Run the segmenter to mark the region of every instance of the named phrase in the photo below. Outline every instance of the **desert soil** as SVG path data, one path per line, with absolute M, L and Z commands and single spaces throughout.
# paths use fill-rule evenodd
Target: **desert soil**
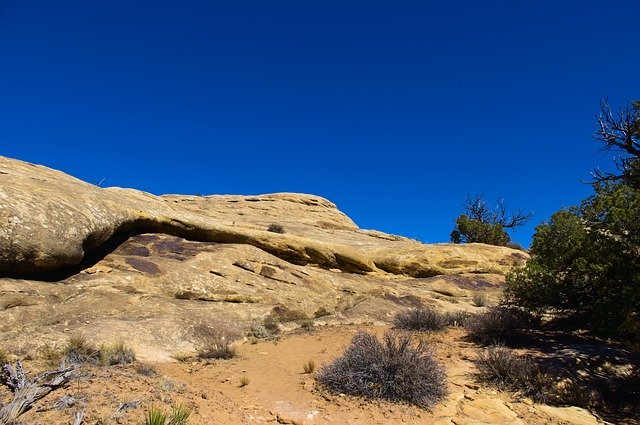
M 358 331 L 366 330 L 381 336 L 389 328 L 364 324 L 316 326 L 312 331 L 293 330 L 274 340 L 243 341 L 236 343 L 238 356 L 232 359 L 211 361 L 195 360 L 164 362 L 138 362 L 132 365 L 104 367 L 85 366 L 68 386 L 51 393 L 20 418 L 24 424 L 70 424 L 75 411 L 82 409 L 85 413 L 85 424 L 141 424 L 146 409 L 152 405 L 168 410 L 173 405 L 186 405 L 192 410 L 189 424 L 260 424 L 264 423 L 325 424 L 589 424 L 604 423 L 586 411 L 575 407 L 560 408 L 534 404 L 529 400 L 497 391 L 475 381 L 473 360 L 479 349 L 464 339 L 464 331 L 456 327 L 440 334 L 424 334 L 419 336 L 428 340 L 437 358 L 446 369 L 448 378 L 448 396 L 430 411 L 414 406 L 377 401 L 369 401 L 341 394 L 331 394 L 317 386 L 314 376 L 320 368 L 341 354 Z M 304 374 L 303 364 L 311 360 L 317 365 L 315 373 Z M 67 407 L 53 407 L 66 397 L 76 401 Z M 45 367 L 34 360 L 26 365 L 34 370 Z M 239 385 L 244 377 L 249 381 L 246 386 Z M 127 409 L 118 408 L 124 405 L 132 406 Z

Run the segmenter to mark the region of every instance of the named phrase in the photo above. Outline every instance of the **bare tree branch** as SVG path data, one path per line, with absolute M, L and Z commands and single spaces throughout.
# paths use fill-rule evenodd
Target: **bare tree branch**
M 638 165 L 640 161 L 640 101 L 632 102 L 625 107 L 620 109 L 614 114 L 608 102 L 608 98 L 600 99 L 600 112 L 596 117 L 596 130 L 593 137 L 603 144 L 598 153 L 609 152 L 620 153 L 614 157 L 614 164 L 618 173 L 605 172 L 597 168 L 592 171 L 593 184 L 598 183 L 623 180 L 632 183 L 638 176 Z
M 533 213 L 526 213 L 521 209 L 515 211 L 510 214 L 508 213 L 506 201 L 500 197 L 495 208 L 491 208 L 485 199 L 483 194 L 472 195 L 468 195 L 463 206 L 466 214 L 472 219 L 489 224 L 497 224 L 504 228 L 515 228 L 522 225 L 532 218 Z

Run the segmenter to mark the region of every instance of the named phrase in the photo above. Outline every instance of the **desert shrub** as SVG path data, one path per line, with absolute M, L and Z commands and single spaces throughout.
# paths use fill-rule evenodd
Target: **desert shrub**
M 248 336 L 261 339 L 266 339 L 271 338 L 277 336 L 280 332 L 279 320 L 276 316 L 270 315 L 264 319 L 262 323 L 256 323 L 252 325 L 248 332 Z
M 204 359 L 229 359 L 233 358 L 237 356 L 237 352 L 235 348 L 231 346 L 229 341 L 223 336 L 214 341 L 209 344 L 203 349 L 198 351 L 198 357 Z
M 556 386 L 554 379 L 549 373 L 542 371 L 540 367 L 529 359 L 515 355 L 511 350 L 498 346 L 485 349 L 478 357 L 475 362 L 478 372 L 478 379 L 502 390 L 514 391 L 531 398 L 537 402 L 547 402 L 555 398 Z
M 177 406 L 172 406 L 169 413 L 155 406 L 151 406 L 146 412 L 144 418 L 144 425 L 186 425 L 191 413 L 190 409 L 181 405 Z
M 265 317 L 261 323 L 254 323 L 251 327 L 247 333 L 248 336 L 260 339 L 265 339 L 272 338 L 276 336 L 280 333 L 280 317 L 276 314 L 271 313 Z
M 448 312 L 444 314 L 444 318 L 447 326 L 463 326 L 475 315 L 469 312 L 460 310 Z
M 297 321 L 297 322 L 300 326 L 300 330 L 301 329 L 305 331 L 310 331 L 314 329 L 315 323 L 313 319 L 306 318 L 308 319 L 302 319 Z
M 260 323 L 257 323 L 252 325 L 247 334 L 250 337 L 261 339 L 265 339 L 270 337 L 271 335 L 268 330 L 264 327 L 264 325 Z
M 281 234 L 285 233 L 284 227 L 280 224 L 277 224 L 273 223 L 275 224 L 270 224 L 267 229 L 267 231 L 275 233 L 279 233 Z
M 447 326 L 447 321 L 444 315 L 429 307 L 417 307 L 398 313 L 395 317 L 393 323 L 393 327 L 397 329 L 420 331 L 439 331 L 444 330 Z
M 239 387 L 241 388 L 246 386 L 249 385 L 250 381 L 250 380 L 248 377 L 244 376 L 240 378 Z
M 124 342 L 120 341 L 115 344 L 101 347 L 99 351 L 100 364 L 111 366 L 121 364 L 129 364 L 135 362 L 136 358 L 133 350 L 125 346 Z
M 472 300 L 473 305 L 477 307 L 483 307 L 487 305 L 487 301 L 485 296 L 482 294 L 477 293 L 473 295 Z
M 475 315 L 467 320 L 465 324 L 469 338 L 475 342 L 487 345 L 506 343 L 518 338 L 523 330 L 529 329 L 537 325 L 536 318 L 530 314 L 522 310 L 513 307 L 497 306 L 491 308 L 485 313 Z
M 367 332 L 360 332 L 355 336 L 343 355 L 321 369 L 317 377 L 319 384 L 332 392 L 377 399 L 384 399 L 394 402 L 406 402 L 425 407 L 430 407 L 443 398 L 446 393 L 445 372 L 433 357 L 424 342 L 415 343 L 407 333 L 386 333 L 382 341 Z
M 153 366 L 147 365 L 139 364 L 134 366 L 134 368 L 136 372 L 144 376 L 153 376 L 157 375 L 157 371 Z
M 279 326 L 280 321 L 278 317 L 273 315 L 269 315 L 264 319 L 263 324 L 264 328 L 268 331 L 270 335 L 276 335 L 280 333 L 280 324 Z

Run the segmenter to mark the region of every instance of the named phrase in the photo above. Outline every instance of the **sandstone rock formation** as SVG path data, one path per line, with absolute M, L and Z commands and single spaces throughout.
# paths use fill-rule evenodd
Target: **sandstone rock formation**
M 291 263 L 304 265 L 313 264 L 327 269 L 334 268 L 349 272 L 364 273 L 381 271 L 418 277 L 423 277 L 464 272 L 501 273 L 525 257 L 521 254 L 505 248 L 474 246 L 428 246 L 403 238 L 361 230 L 329 201 L 315 196 L 292 194 L 278 194 L 252 197 L 232 196 L 156 196 L 132 189 L 102 188 L 86 183 L 55 170 L 11 159 L 0 157 L 0 272 L 12 275 L 35 274 L 78 265 L 111 238 L 146 233 L 170 234 L 194 241 L 251 245 Z M 267 232 L 269 222 L 278 222 L 286 227 L 286 234 Z
M 507 248 L 475 244 L 463 245 L 425 245 L 410 239 L 360 229 L 331 202 L 316 196 L 288 193 L 257 196 L 157 196 L 131 189 L 101 188 L 81 181 L 59 171 L 0 156 L 0 273 L 7 277 L 0 280 L 0 293 L 3 339 L 34 346 L 32 335 L 40 335 L 44 341 L 58 341 L 70 333 L 83 333 L 107 341 L 127 336 L 143 357 L 164 358 L 180 350 L 194 350 L 213 328 L 240 337 L 249 326 L 275 309 L 281 315 L 292 317 L 325 317 L 325 321 L 386 320 L 397 308 L 422 301 L 449 304 L 456 295 L 468 299 L 473 291 L 498 285 L 507 269 L 526 260 L 526 254 Z M 266 231 L 274 222 L 284 227 L 284 234 Z

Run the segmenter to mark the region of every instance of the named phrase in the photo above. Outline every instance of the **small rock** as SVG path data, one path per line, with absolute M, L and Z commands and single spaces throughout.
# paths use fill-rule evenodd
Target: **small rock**
M 480 386 L 478 384 L 472 383 L 467 383 L 464 385 L 468 388 L 475 390 L 479 390 Z

